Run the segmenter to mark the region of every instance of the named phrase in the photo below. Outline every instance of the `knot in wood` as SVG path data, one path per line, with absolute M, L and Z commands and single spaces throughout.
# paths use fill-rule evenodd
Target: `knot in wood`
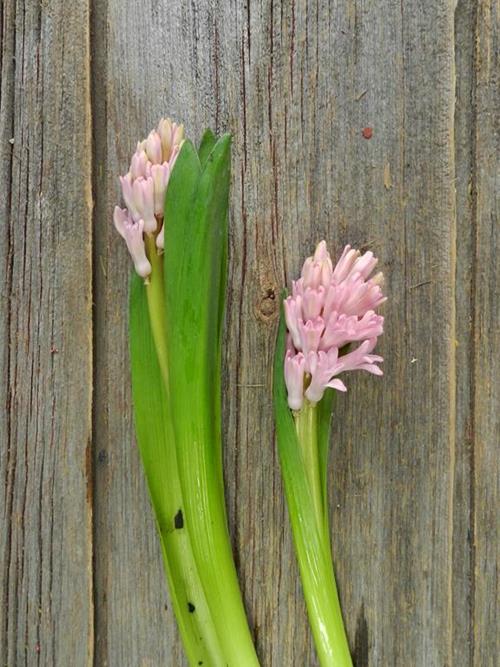
M 268 286 L 263 289 L 256 309 L 257 313 L 257 318 L 264 322 L 273 321 L 278 316 L 279 310 L 279 300 L 277 297 L 277 291 L 275 286 Z

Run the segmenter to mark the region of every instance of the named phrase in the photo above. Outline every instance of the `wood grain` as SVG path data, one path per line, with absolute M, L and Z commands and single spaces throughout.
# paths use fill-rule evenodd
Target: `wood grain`
M 475 242 L 474 269 L 475 273 L 473 326 L 474 330 L 474 419 L 473 423 L 474 449 L 471 462 L 473 478 L 472 538 L 473 542 L 473 610 L 472 627 L 474 665 L 493 667 L 497 661 L 500 650 L 500 641 L 498 605 L 500 598 L 499 570 L 500 564 L 500 532 L 499 528 L 500 476 L 499 454 L 500 430 L 499 408 L 500 402 L 500 318 L 499 314 L 500 272 L 497 249 L 499 244 L 499 223 L 498 219 L 500 186 L 498 163 L 500 145 L 499 138 L 499 33 L 500 19 L 498 3 L 480 1 L 477 14 L 476 67 L 476 116 L 474 150 L 475 168 Z
M 133 434 L 128 364 L 127 317 L 129 258 L 109 220 L 119 197 L 117 174 L 124 173 L 135 145 L 164 114 L 184 121 L 189 135 L 197 140 L 206 126 L 234 133 L 229 283 L 224 360 L 225 469 L 230 527 L 245 602 L 262 664 L 275 667 L 316 665 L 296 568 L 273 439 L 270 377 L 281 288 L 292 280 L 317 241 L 325 237 L 336 255 L 346 242 L 375 250 L 387 279 L 386 332 L 381 346 L 386 377 L 350 376 L 348 394 L 337 401 L 330 475 L 333 549 L 341 598 L 356 666 L 494 666 L 498 655 L 498 497 L 498 344 L 498 4 L 493 0 L 444 2 L 223 0 L 107 0 L 72 4 L 2 0 L 1 13 L 0 179 L 6 196 L 0 197 L 1 324 L 0 373 L 6 390 L 0 413 L 0 469 L 5 488 L 1 514 L 2 594 L 0 657 L 3 665 L 179 666 L 185 664 L 162 572 L 161 556 Z M 92 442 L 90 447 L 90 402 L 93 395 Z
M 0 477 L 2 485 L 0 520 L 1 586 L 0 663 L 8 667 L 27 665 L 91 665 L 93 652 L 91 435 L 92 352 L 91 173 L 89 43 L 89 6 L 85 1 L 71 6 L 61 0 L 43 3 L 5 1 L 1 4 L 1 23 L 0 224 L 0 263 L 3 280 L 0 301 L 0 375 L 3 387 L 0 417 Z

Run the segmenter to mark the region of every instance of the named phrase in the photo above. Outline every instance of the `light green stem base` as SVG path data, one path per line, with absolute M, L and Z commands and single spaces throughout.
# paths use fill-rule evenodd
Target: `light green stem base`
M 169 421 L 165 438 L 171 469 L 161 503 L 162 514 L 172 517 L 170 523 L 166 525 L 157 518 L 165 570 L 173 606 L 183 643 L 190 665 L 197 665 L 201 663 L 210 667 L 223 667 L 227 664 L 199 576 L 190 538 L 189 533 L 183 526 L 175 528 L 174 518 L 178 511 L 185 512 L 185 507 L 179 475 L 176 450 L 171 420 Z M 166 338 L 166 324 L 164 314 L 164 293 L 163 264 L 157 252 L 154 237 L 146 235 L 146 246 L 152 270 L 149 280 L 145 287 L 146 291 L 150 323 L 168 404 L 169 385 L 168 380 L 168 364 Z
M 175 413 L 177 426 L 176 432 L 170 427 L 172 474 L 168 477 L 169 495 L 183 512 L 183 527 L 181 531 L 159 526 L 161 536 L 166 573 L 178 623 L 190 664 L 208 667 L 259 667 L 243 606 L 229 539 L 225 510 L 220 440 L 220 423 L 213 429 L 214 416 L 207 407 L 213 403 L 213 396 L 194 395 L 189 405 L 178 406 Z M 146 286 L 149 317 L 158 360 L 167 394 L 167 402 L 171 405 L 170 396 L 163 268 L 162 257 L 158 255 L 153 236 L 146 236 L 146 247 L 152 271 Z M 219 380 L 214 378 L 215 386 L 220 389 Z M 200 657 L 200 642 L 204 653 Z
M 318 408 L 306 402 L 301 411 L 294 414 L 295 425 L 301 449 L 309 494 L 309 499 L 295 498 L 295 505 L 300 505 L 303 500 L 305 505 L 310 503 L 314 516 L 310 518 L 315 522 L 317 540 L 311 540 L 301 521 L 291 514 L 292 527 L 309 619 L 321 667 L 352 667 L 352 661 L 344 627 L 332 561 L 329 530 L 328 508 L 325 504 L 320 471 L 318 433 Z M 295 488 L 287 488 L 287 496 L 293 494 L 300 485 Z

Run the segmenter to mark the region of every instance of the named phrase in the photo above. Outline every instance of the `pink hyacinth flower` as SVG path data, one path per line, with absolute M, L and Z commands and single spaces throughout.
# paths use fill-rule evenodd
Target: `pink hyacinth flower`
M 136 150 L 132 157 L 128 173 L 120 178 L 122 193 L 127 208 L 123 210 L 117 207 L 119 212 L 114 214 L 115 226 L 126 241 L 135 263 L 140 267 L 142 274 L 149 275 L 151 268 L 145 254 L 148 265 L 144 263 L 141 253 L 144 245 L 143 233 L 154 236 L 156 245 L 160 252 L 164 245 L 164 229 L 163 222 L 165 197 L 170 176 L 184 139 L 184 128 L 168 119 L 161 119 L 156 129 L 149 133 L 148 137 L 142 141 L 138 142 Z
M 141 277 L 146 278 L 151 274 L 151 265 L 146 255 L 144 240 L 143 236 L 144 228 L 144 222 L 141 220 L 135 223 L 127 210 L 116 206 L 114 210 L 113 218 L 115 227 L 126 243 L 129 251 L 134 263 L 135 270 Z
M 336 375 L 349 370 L 364 370 L 376 375 L 381 375 L 383 371 L 376 365 L 382 361 L 382 357 L 371 354 L 379 337 L 383 332 L 383 317 L 374 311 L 386 300 L 382 292 L 383 276 L 380 272 L 373 278 L 369 278 L 378 261 L 371 252 L 361 253 L 347 245 L 334 268 L 324 240 L 317 247 L 315 253 L 304 262 L 300 278 L 293 283 L 292 293 L 284 302 L 285 319 L 289 333 L 289 342 L 285 362 L 285 377 L 291 410 L 300 410 L 305 399 L 314 404 L 320 401 L 328 387 L 341 391 L 346 391 L 346 386 Z M 359 342 L 358 348 L 346 352 L 346 347 Z

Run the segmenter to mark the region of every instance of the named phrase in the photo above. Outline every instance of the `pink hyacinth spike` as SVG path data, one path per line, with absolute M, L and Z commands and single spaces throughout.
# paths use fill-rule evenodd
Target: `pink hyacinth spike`
M 163 224 L 165 197 L 170 176 L 184 139 L 184 128 L 168 119 L 161 119 L 156 129 L 150 132 L 147 138 L 137 144 L 136 150 L 132 157 L 128 173 L 120 177 L 121 188 L 126 209 L 115 208 L 114 217 L 115 226 L 126 242 L 135 264 L 137 272 L 145 278 L 152 270 L 146 254 L 143 234 L 153 235 L 159 253 L 164 245 L 164 229 Z
M 285 318 L 289 334 L 285 365 L 285 380 L 288 392 L 288 400 L 291 410 L 300 410 L 305 399 L 314 404 L 320 401 L 328 387 L 341 391 L 346 391 L 345 385 L 337 376 L 343 372 L 353 370 L 364 370 L 376 375 L 382 375 L 382 371 L 377 364 L 383 361 L 381 356 L 371 354 L 379 337 L 383 332 L 383 317 L 374 311 L 386 300 L 382 292 L 383 276 L 380 272 L 373 278 L 369 278 L 378 261 L 371 252 L 361 253 L 347 245 L 337 263 L 333 265 L 324 240 L 317 247 L 315 253 L 304 262 L 300 278 L 293 283 L 292 293 L 284 302 Z M 360 343 L 352 350 L 353 343 Z

